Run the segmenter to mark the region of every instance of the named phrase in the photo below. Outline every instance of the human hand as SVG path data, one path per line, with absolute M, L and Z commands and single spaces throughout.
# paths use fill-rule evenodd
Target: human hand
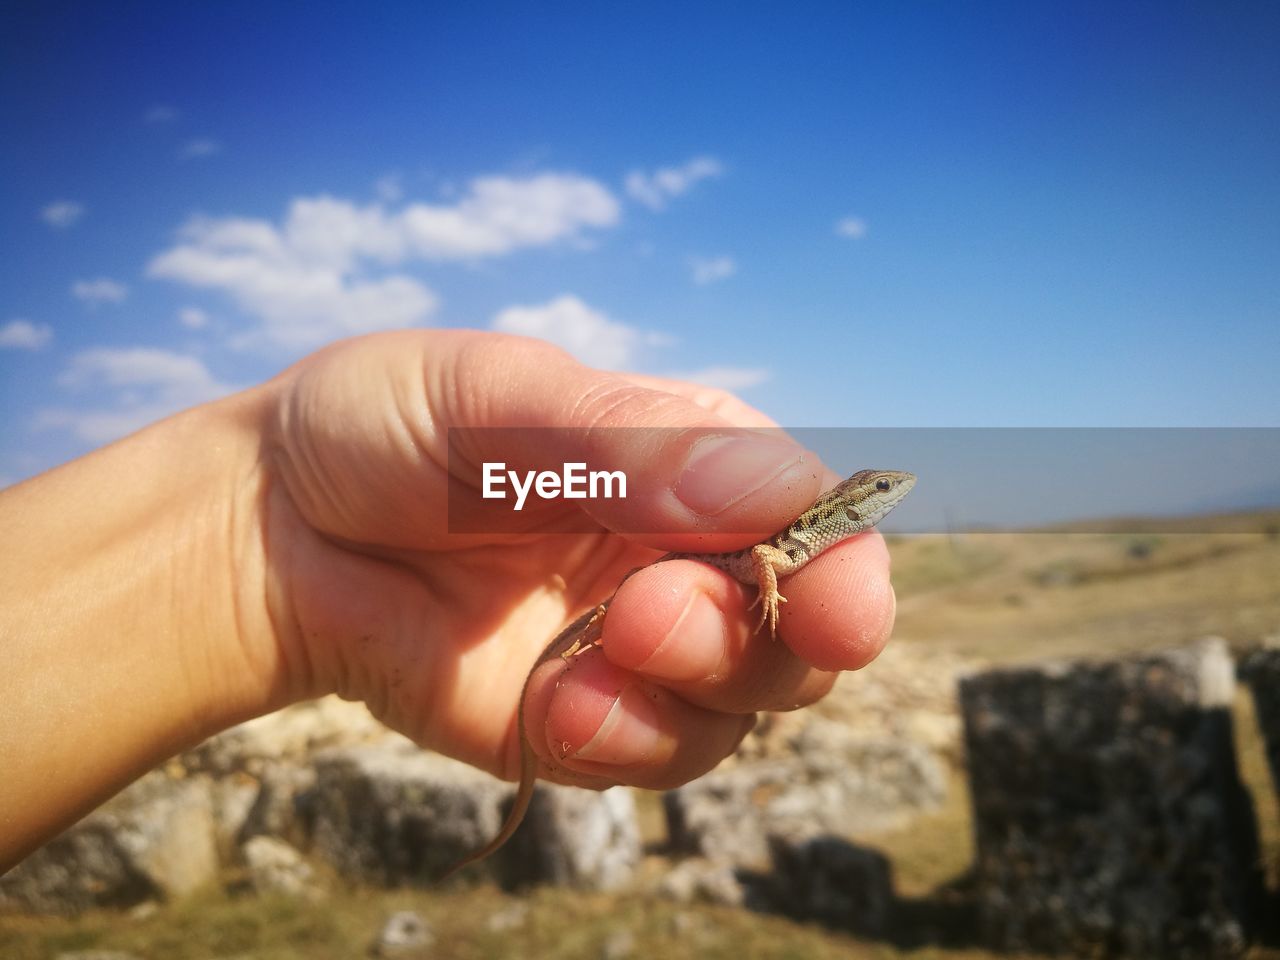
M 825 479 L 811 456 L 776 433 L 751 441 L 697 444 L 708 431 L 771 425 L 767 419 L 721 391 L 591 370 L 539 341 L 459 331 L 416 331 L 347 341 L 314 355 L 268 385 L 261 502 L 267 607 L 291 699 L 333 691 L 366 702 L 377 717 L 422 744 L 510 778 L 518 772 L 517 711 L 526 674 L 545 645 L 574 614 L 608 597 L 626 572 L 659 556 L 659 549 L 733 550 L 760 539 L 728 530 L 776 531 L 809 506 Z M 859 668 L 876 655 L 888 637 L 894 606 L 883 539 L 874 530 L 832 550 L 789 580 L 779 641 L 755 632 L 745 590 L 723 573 L 686 560 L 645 569 L 624 584 L 610 610 L 601 646 L 573 659 L 543 664 L 529 684 L 525 720 L 531 743 L 553 778 L 592 786 L 621 782 L 657 788 L 683 783 L 716 765 L 749 730 L 755 710 L 803 707 L 827 693 L 838 670 Z M 487 433 L 455 434 L 455 462 L 478 476 L 481 460 L 515 463 L 581 461 L 583 437 L 592 437 L 591 461 L 628 473 L 628 499 L 594 502 L 590 533 L 451 534 L 446 498 L 480 496 L 477 488 L 449 484 L 449 427 L 531 427 L 501 434 L 518 448 L 486 449 Z M 660 451 L 637 450 L 617 427 L 670 428 L 676 441 Z M 559 501 L 539 514 L 539 530 L 580 509 L 577 501 Z M 628 538 L 610 528 L 671 530 Z M 533 428 L 581 427 L 561 433 Z

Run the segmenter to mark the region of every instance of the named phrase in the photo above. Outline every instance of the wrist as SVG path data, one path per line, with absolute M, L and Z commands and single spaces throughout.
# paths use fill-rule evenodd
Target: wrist
M 193 409 L 0 494 L 0 524 L 9 546 L 0 562 L 0 656 L 9 666 L 0 693 L 13 721 L 0 726 L 0 755 L 6 756 L 6 775 L 0 778 L 0 808 L 6 811 L 5 829 L 0 837 L 0 870 L 165 758 L 236 722 L 273 709 L 288 697 L 263 597 L 261 424 L 271 398 L 266 387 Z
M 278 396 L 278 381 L 194 409 L 173 421 L 174 441 L 191 457 L 190 468 L 174 480 L 190 485 L 191 501 L 179 492 L 178 507 L 149 533 L 175 545 L 174 561 L 169 568 L 170 630 L 189 641 L 182 652 L 191 705 L 191 741 L 196 742 L 235 724 L 272 711 L 307 696 L 288 667 L 294 658 L 288 657 L 269 603 L 273 579 L 269 566 L 269 498 L 274 483 L 266 439 Z

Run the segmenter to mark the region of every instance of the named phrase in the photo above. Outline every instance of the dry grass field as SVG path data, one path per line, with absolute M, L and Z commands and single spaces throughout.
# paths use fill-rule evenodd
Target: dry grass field
M 968 944 L 963 915 L 965 876 L 972 854 L 966 790 L 958 766 L 947 807 L 894 834 L 869 839 L 891 858 L 903 918 L 888 941 L 871 941 L 780 918 L 718 907 L 680 905 L 649 897 L 586 895 L 547 888 L 516 896 L 486 886 L 438 891 L 344 891 L 317 905 L 217 891 L 138 917 L 98 912 L 72 920 L 0 917 L 0 956 L 22 960 L 50 957 L 69 950 L 112 949 L 155 958 L 347 958 L 365 955 L 382 920 L 395 909 L 415 909 L 433 925 L 437 944 L 426 956 L 461 958 L 605 957 L 720 958 L 983 958 L 995 956 Z M 1066 657 L 1099 657 L 1170 647 L 1217 634 L 1238 651 L 1280 636 L 1280 528 L 1275 517 L 1252 518 L 1235 533 L 1152 533 L 1130 523 L 1115 532 L 994 533 L 895 539 L 892 544 L 900 605 L 894 642 L 992 664 Z M 1243 772 L 1254 795 L 1272 892 L 1280 888 L 1280 817 L 1247 692 L 1237 697 L 1237 738 Z M 1280 950 L 1258 946 L 1252 956 L 1280 958 Z M 840 686 L 837 696 L 857 698 L 857 684 Z M 645 869 L 662 870 L 664 861 L 654 856 Z

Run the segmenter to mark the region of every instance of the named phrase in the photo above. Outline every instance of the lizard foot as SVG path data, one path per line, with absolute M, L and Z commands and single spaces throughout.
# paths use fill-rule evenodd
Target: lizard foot
M 788 602 L 786 598 L 774 590 L 771 594 L 762 590 L 747 610 L 753 609 L 758 603 L 762 605 L 760 618 L 754 632 L 761 632 L 767 621 L 771 638 L 776 638 L 776 630 L 779 617 L 779 604 Z
M 566 660 L 591 647 L 598 645 L 602 635 L 602 627 L 608 604 L 599 604 L 577 638 L 572 643 L 569 647 L 560 654 L 561 659 Z

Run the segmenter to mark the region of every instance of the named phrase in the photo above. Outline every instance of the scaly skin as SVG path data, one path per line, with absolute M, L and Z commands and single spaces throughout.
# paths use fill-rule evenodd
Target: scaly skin
M 729 553 L 709 554 L 668 553 L 654 563 L 677 559 L 696 560 L 720 569 L 746 585 L 757 585 L 759 592 L 752 606 L 762 605 L 757 631 L 767 623 L 771 636 L 775 636 L 780 604 L 787 601 L 778 591 L 778 579 L 794 573 L 831 546 L 874 527 L 914 487 L 916 476 L 906 472 L 867 470 L 856 473 L 825 494 L 784 529 L 760 544 Z M 524 719 L 524 703 L 530 679 L 539 666 L 556 657 L 567 658 L 599 641 L 605 615 L 616 591 L 613 595 L 569 624 L 547 646 L 534 663 L 522 689 L 518 711 L 518 732 L 521 748 L 520 781 L 513 804 L 499 833 L 487 844 L 452 867 L 441 878 L 441 882 L 466 867 L 489 857 L 507 842 L 523 820 L 532 798 L 537 776 L 537 758 L 528 740 Z M 618 586 L 641 568 L 636 568 L 623 577 Z

